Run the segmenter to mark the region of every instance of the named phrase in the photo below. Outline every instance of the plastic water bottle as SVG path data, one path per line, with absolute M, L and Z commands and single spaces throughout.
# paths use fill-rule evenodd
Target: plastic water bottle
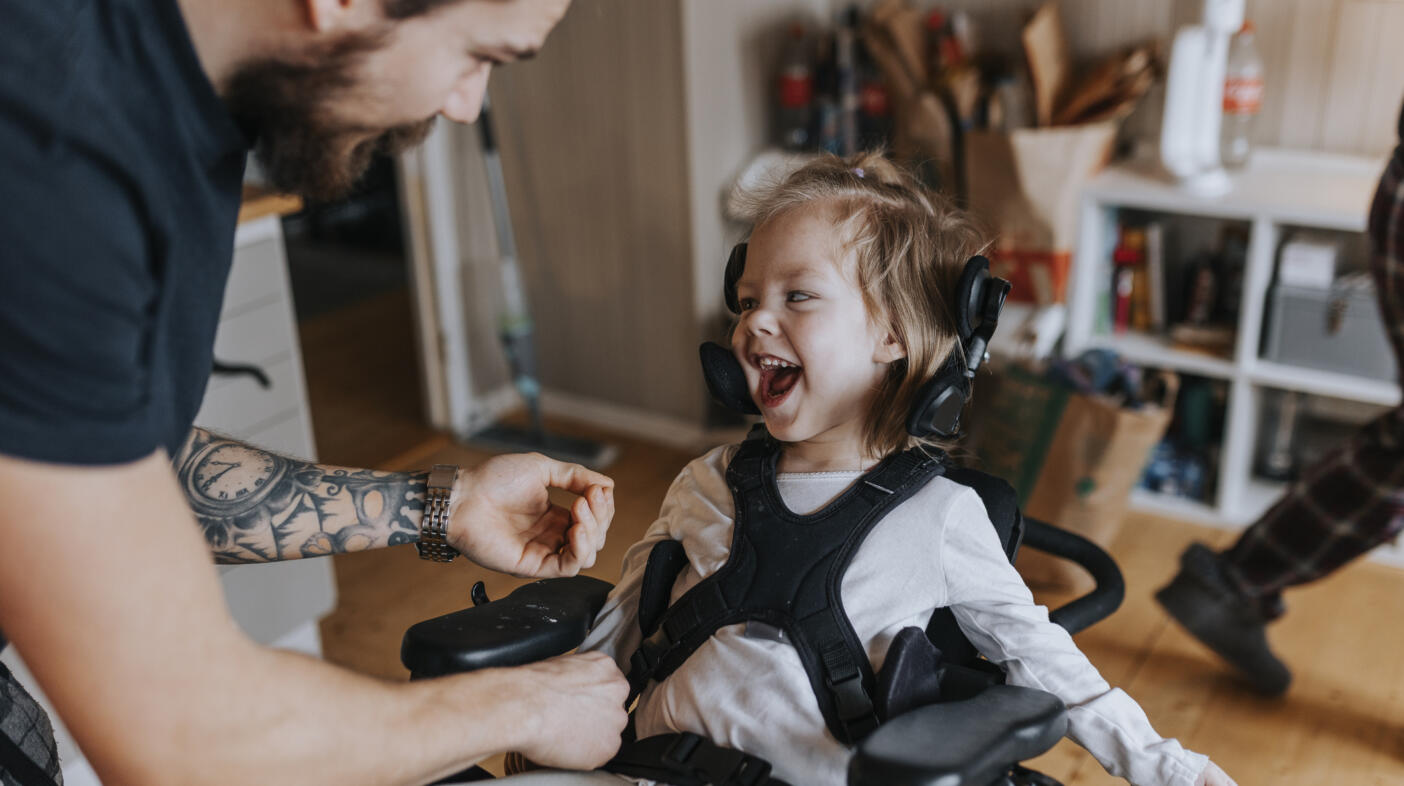
M 1264 90 L 1262 61 L 1255 46 L 1254 28 L 1251 21 L 1245 21 L 1244 25 L 1231 41 L 1227 60 L 1223 104 L 1223 117 L 1221 129 L 1220 154 L 1222 164 L 1228 169 L 1239 169 L 1247 163 L 1251 148 L 1251 135 L 1253 122 L 1260 109 Z
M 814 91 L 814 74 L 803 25 L 796 24 L 791 27 L 784 49 L 777 86 L 778 110 L 777 120 L 779 141 L 786 150 L 803 150 L 811 147 L 811 115 Z

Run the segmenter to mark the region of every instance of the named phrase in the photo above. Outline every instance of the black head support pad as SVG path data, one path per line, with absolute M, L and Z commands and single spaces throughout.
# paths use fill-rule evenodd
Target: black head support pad
M 742 367 L 731 351 L 714 342 L 704 342 L 700 348 L 700 357 L 707 387 L 713 398 L 726 408 L 746 414 L 759 415 L 760 411 L 751 396 Z
M 978 255 L 968 261 L 958 284 L 954 303 L 956 327 L 962 351 L 953 352 L 939 372 L 919 390 L 907 420 L 907 433 L 917 437 L 936 436 L 946 438 L 955 437 L 959 431 L 959 419 L 971 395 L 971 382 L 977 369 L 984 362 L 989 341 L 997 325 L 999 316 L 1010 288 L 1009 282 L 990 275 L 988 259 Z
M 1008 282 L 990 275 L 988 259 L 977 255 L 967 262 L 957 287 L 953 304 L 957 332 L 963 352 L 953 353 L 941 370 L 919 390 L 907 420 L 907 432 L 918 437 L 954 437 L 958 433 L 960 416 L 971 393 L 971 378 L 985 359 L 986 351 L 1010 287 Z M 701 346 L 701 357 L 706 383 L 713 397 L 723 406 L 748 414 L 759 414 L 748 389 L 743 371 L 732 352 L 709 341 Z M 737 315 L 741 312 L 736 288 L 745 266 L 746 243 L 733 247 L 724 275 L 724 296 L 728 309 Z
M 735 245 L 729 257 L 724 274 L 724 284 L 723 291 L 725 302 L 729 311 L 734 314 L 739 315 L 741 311 L 737 291 L 737 284 L 744 270 L 748 243 L 743 242 Z

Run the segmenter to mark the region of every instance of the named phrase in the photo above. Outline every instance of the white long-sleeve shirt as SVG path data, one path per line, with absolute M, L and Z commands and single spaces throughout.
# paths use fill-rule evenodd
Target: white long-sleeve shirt
M 1069 736 L 1089 751 L 1110 772 L 1140 786 L 1194 786 L 1208 759 L 1156 734 L 1141 708 L 1127 694 L 1104 681 L 1062 627 L 1051 623 L 1007 558 L 978 495 L 968 487 L 938 476 L 876 524 L 855 554 L 840 586 L 844 606 L 875 671 L 880 669 L 894 636 L 908 626 L 925 627 L 934 609 L 950 606 L 963 632 L 983 655 L 1006 669 L 1008 683 L 1041 689 L 1059 696 L 1069 707 Z M 790 783 L 843 786 L 850 751 L 829 733 L 800 658 L 791 644 L 747 633 L 744 623 L 721 628 L 665 681 L 647 686 L 635 711 L 638 737 L 689 730 L 771 762 L 776 776 Z M 622 575 L 581 649 L 607 651 L 624 671 L 641 638 L 637 620 L 640 587 L 649 551 L 667 537 L 682 542 L 689 562 L 673 585 L 671 602 L 726 563 L 733 529 L 734 502 L 724 477 L 735 445 L 714 450 L 688 464 L 671 486 L 657 520 L 625 556 Z M 779 473 L 776 485 L 788 509 L 802 515 L 817 511 L 848 488 L 862 472 Z

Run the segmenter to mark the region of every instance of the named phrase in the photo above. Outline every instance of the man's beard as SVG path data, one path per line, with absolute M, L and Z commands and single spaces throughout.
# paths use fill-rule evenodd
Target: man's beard
M 433 118 L 389 128 L 370 127 L 338 120 L 332 110 L 340 100 L 348 102 L 354 95 L 356 69 L 364 57 L 382 45 L 387 35 L 383 33 L 352 33 L 295 60 L 269 58 L 242 64 L 228 82 L 223 98 L 239 126 L 255 136 L 255 155 L 275 189 L 317 200 L 336 199 L 349 193 L 378 153 L 394 154 L 419 144 L 432 129 Z

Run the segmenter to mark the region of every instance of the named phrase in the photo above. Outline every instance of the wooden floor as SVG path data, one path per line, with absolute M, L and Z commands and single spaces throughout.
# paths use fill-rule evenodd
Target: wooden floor
M 1215 658 L 1165 618 L 1150 596 L 1173 575 L 1180 550 L 1196 538 L 1220 547 L 1232 539 L 1229 533 L 1147 515 L 1131 515 L 1111 549 L 1127 580 L 1127 601 L 1112 617 L 1078 636 L 1076 640 L 1107 679 L 1139 700 L 1159 732 L 1212 757 L 1243 786 L 1302 786 L 1322 784 L 1404 784 L 1404 571 L 1369 563 L 1357 563 L 1314 586 L 1288 594 L 1289 615 L 1270 630 L 1273 644 L 1297 675 L 1291 689 L 1282 699 L 1262 699 L 1236 681 Z M 366 673 L 399 680 L 408 676 L 398 661 L 399 640 L 410 623 L 469 605 L 468 588 L 481 578 L 494 598 L 520 582 L 459 562 L 446 566 L 419 561 L 410 547 L 334 557 L 340 606 L 321 623 L 326 659 Z M 304 334 L 314 418 L 323 461 L 393 469 L 423 468 L 434 462 L 474 463 L 485 457 L 427 429 L 405 411 L 405 391 L 378 396 L 348 382 L 367 372 L 329 374 L 363 399 L 362 405 L 335 405 L 336 390 L 327 390 Z M 555 431 L 611 441 L 621 449 L 617 462 L 608 470 L 618 483 L 618 508 L 607 548 L 590 575 L 615 579 L 624 549 L 652 522 L 671 479 L 692 454 L 603 433 L 569 422 L 552 422 Z M 1119 783 L 1070 740 L 1029 764 L 1071 785 Z M 322 341 L 346 337 L 328 326 L 319 333 Z M 1043 595 L 1039 600 L 1054 606 L 1061 598 Z
M 316 444 L 322 462 L 355 467 L 371 467 L 425 442 L 436 434 L 426 423 L 420 392 L 409 290 L 400 287 L 323 315 L 299 321 L 299 332 Z

